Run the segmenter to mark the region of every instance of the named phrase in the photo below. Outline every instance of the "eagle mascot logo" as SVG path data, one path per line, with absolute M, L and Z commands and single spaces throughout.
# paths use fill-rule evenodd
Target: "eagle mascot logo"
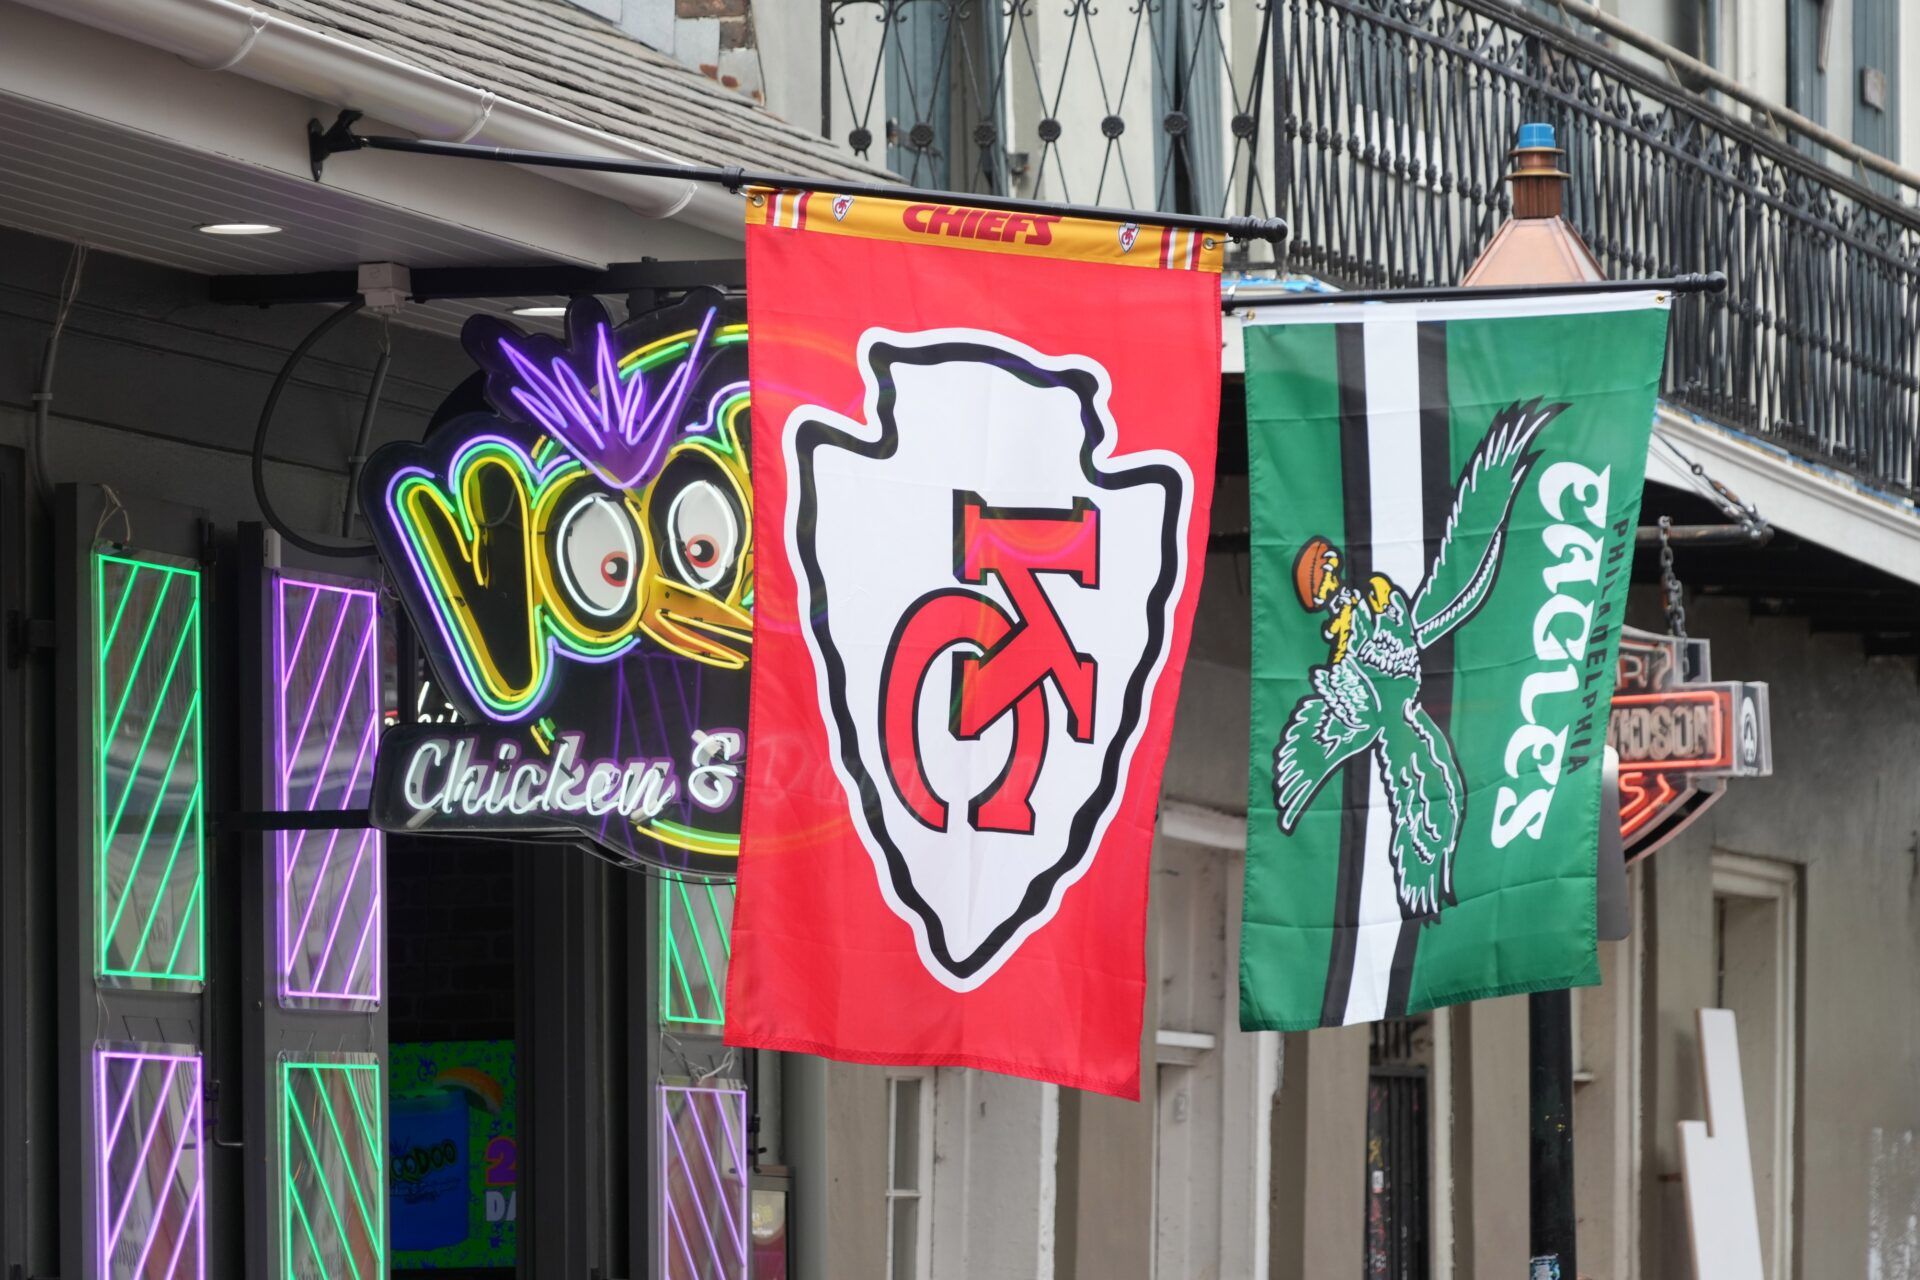
M 1423 653 L 1477 614 L 1492 594 L 1515 501 L 1538 456 L 1529 447 L 1540 430 L 1569 406 L 1531 401 L 1501 411 L 1461 472 L 1444 534 L 1423 580 L 1411 590 L 1376 573 L 1358 586 L 1348 579 L 1343 552 L 1324 537 L 1311 537 L 1296 555 L 1292 578 L 1301 608 L 1328 615 L 1321 634 L 1331 647 L 1328 663 L 1311 668 L 1313 693 L 1299 699 L 1282 731 L 1274 762 L 1274 794 L 1281 828 L 1290 834 L 1319 790 L 1343 765 L 1366 757 L 1383 781 L 1391 819 L 1390 858 L 1403 919 L 1433 920 L 1454 900 L 1452 864 L 1464 813 L 1465 790 L 1449 737 L 1421 703 Z

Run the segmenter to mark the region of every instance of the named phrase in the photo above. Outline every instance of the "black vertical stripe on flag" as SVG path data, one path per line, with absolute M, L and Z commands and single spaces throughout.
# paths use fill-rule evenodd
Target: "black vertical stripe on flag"
M 1339 567 L 1342 583 L 1365 589 L 1373 561 L 1364 325 L 1346 322 L 1335 327 L 1339 407 L 1340 449 L 1345 527 L 1342 553 L 1346 560 Z M 1320 1025 L 1342 1026 L 1349 997 L 1358 940 L 1361 883 L 1370 800 L 1371 756 L 1342 767 L 1342 817 L 1332 944 Z
M 1427 566 L 1431 566 L 1439 552 L 1456 493 L 1456 477 L 1451 461 L 1451 432 L 1445 322 L 1420 322 L 1417 339 L 1420 398 L 1420 442 L 1422 474 L 1423 528 Z M 1451 632 L 1422 653 L 1421 702 L 1441 729 L 1450 731 L 1454 660 Z
M 1451 430 L 1445 323 L 1421 322 L 1417 330 L 1417 356 L 1420 397 L 1419 421 L 1422 497 L 1422 526 L 1427 567 L 1432 565 L 1441 545 L 1456 492 L 1454 469 L 1451 462 Z M 1420 701 L 1442 731 L 1450 735 L 1454 665 L 1453 639 L 1449 634 L 1421 651 Z M 1392 966 L 1386 1012 L 1390 1016 L 1405 1016 L 1409 996 L 1414 957 L 1422 920 L 1405 920 Z

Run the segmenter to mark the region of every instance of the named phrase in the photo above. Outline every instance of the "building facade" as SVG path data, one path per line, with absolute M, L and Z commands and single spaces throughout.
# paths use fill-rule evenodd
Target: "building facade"
M 1518 123 L 1554 122 L 1567 152 L 1569 217 L 1611 276 L 1725 270 L 1727 293 L 1678 304 L 1643 518 L 1733 524 L 1709 477 L 1758 508 L 1772 540 L 1673 540 L 1687 634 L 1711 640 L 1715 675 L 1771 685 L 1775 774 L 1740 783 L 1629 873 L 1633 934 L 1603 947 L 1604 984 L 1575 995 L 1579 1272 L 1599 1279 L 1689 1274 L 1677 1123 L 1703 1117 L 1695 1011 L 1734 1009 L 1768 1277 L 1920 1276 L 1919 1050 L 1920 680 L 1920 210 L 1920 31 L 1894 0 L 1684 3 L 1324 0 L 951 5 L 939 0 L 421 0 L 399 5 L 317 0 L 0 0 L 0 1015 L 0 1261 L 28 1276 L 215 1275 L 359 1276 L 431 1263 L 544 1277 L 1431 1277 L 1524 1274 L 1528 1248 L 1526 1002 L 1490 1001 L 1391 1024 L 1285 1036 L 1239 1032 L 1235 986 L 1247 778 L 1246 464 L 1235 324 L 1228 325 L 1214 540 L 1165 783 L 1153 880 L 1141 1103 L 957 1069 L 892 1070 L 722 1047 L 728 890 L 624 872 L 565 848 L 270 829 L 261 816 L 365 804 L 281 704 L 322 705 L 337 739 L 444 714 L 370 559 L 321 556 L 263 526 L 256 474 L 285 525 L 309 541 L 355 543 L 349 476 L 373 444 L 416 438 L 472 395 L 460 324 L 595 294 L 636 315 L 700 285 L 741 288 L 738 201 L 676 180 L 365 153 L 334 157 L 314 181 L 306 122 L 353 108 L 378 132 L 1132 207 L 1286 217 L 1290 241 L 1244 248 L 1228 280 L 1369 288 L 1453 284 L 1512 211 L 1502 181 Z M 289 610 L 329 620 L 344 677 L 282 658 Z M 486 1140 L 457 1159 L 474 1192 L 465 1237 L 443 1207 L 449 1114 Z M 1657 546 L 1636 564 L 1635 624 L 1669 629 Z M 324 318 L 355 298 L 369 304 L 304 348 Z M 220 223 L 270 223 L 277 235 L 213 235 Z

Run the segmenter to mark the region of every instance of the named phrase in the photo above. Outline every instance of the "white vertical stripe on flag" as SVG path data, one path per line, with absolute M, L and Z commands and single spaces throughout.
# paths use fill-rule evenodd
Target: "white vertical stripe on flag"
M 1363 330 L 1373 573 L 1384 575 L 1409 596 L 1417 590 L 1426 570 L 1420 437 L 1420 396 L 1417 323 L 1410 319 L 1368 319 Z M 1343 1024 L 1377 1020 L 1386 1014 L 1393 958 L 1401 932 L 1402 918 L 1389 854 L 1391 819 L 1384 782 L 1370 752 L 1366 762 L 1369 790 L 1354 967 Z

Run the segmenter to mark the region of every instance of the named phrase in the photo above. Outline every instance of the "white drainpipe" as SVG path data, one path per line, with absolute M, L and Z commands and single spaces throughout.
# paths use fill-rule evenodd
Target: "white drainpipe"
M 209 71 L 229 71 L 308 98 L 361 111 L 379 121 L 422 137 L 524 149 L 673 162 L 679 157 L 572 122 L 380 52 L 230 0 L 20 0 L 27 5 L 171 53 Z M 541 175 L 614 200 L 649 218 L 666 218 L 685 213 L 704 224 L 740 235 L 739 202 L 722 191 L 679 180 L 574 170 L 538 169 Z

